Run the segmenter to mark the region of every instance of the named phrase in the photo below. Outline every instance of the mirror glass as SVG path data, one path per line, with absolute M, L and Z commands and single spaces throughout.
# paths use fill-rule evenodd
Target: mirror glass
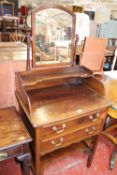
M 27 27 L 31 28 L 31 12 L 30 14 L 28 14 L 27 18 L 26 16 L 26 21 Z
M 71 15 L 65 11 L 61 10 L 62 9 L 51 8 L 47 8 L 49 9 L 44 9 L 36 13 L 36 29 L 35 27 L 36 33 L 36 65 L 45 64 L 64 63 L 68 63 L 71 61 L 72 53 L 71 54 L 72 46 L 72 20 L 73 20 Z

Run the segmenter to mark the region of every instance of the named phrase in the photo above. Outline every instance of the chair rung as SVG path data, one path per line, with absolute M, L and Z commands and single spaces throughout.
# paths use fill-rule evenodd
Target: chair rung
M 110 126 L 103 131 L 104 132 L 108 132 L 113 130 L 117 128 L 117 124 Z
M 100 133 L 105 136 L 111 141 L 115 144 L 117 144 L 117 138 L 116 138 L 110 134 L 103 131 Z

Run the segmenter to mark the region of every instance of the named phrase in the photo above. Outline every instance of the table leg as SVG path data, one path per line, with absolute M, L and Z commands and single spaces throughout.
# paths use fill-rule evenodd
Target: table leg
M 93 144 L 92 148 L 92 152 L 89 156 L 87 162 L 87 167 L 90 167 L 92 163 L 95 153 L 97 146 L 99 138 L 99 136 L 95 136 L 92 138 Z
M 27 154 L 24 154 L 20 156 L 17 157 L 18 161 L 22 162 L 21 163 L 22 173 L 24 175 L 30 175 L 31 163 L 31 154 L 29 153 L 25 153 Z

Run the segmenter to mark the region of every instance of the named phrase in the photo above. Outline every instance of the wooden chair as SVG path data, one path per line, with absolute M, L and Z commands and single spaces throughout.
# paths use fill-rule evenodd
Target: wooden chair
M 117 59 L 117 47 L 114 54 L 113 62 L 112 60 L 111 70 L 115 70 L 114 69 Z
M 111 101 L 114 103 L 109 108 L 107 114 L 108 114 L 107 117 L 107 122 L 105 122 L 106 124 L 105 128 L 102 132 L 102 136 L 103 135 L 108 138 L 111 142 L 115 144 L 115 151 L 113 151 L 111 156 L 110 163 L 110 169 L 112 170 L 114 167 L 114 163 L 115 157 L 117 153 L 117 135 L 115 131 L 117 131 L 117 121 L 116 123 L 117 115 L 117 75 L 116 77 L 117 72 L 115 71 L 111 71 L 109 72 L 109 71 L 104 73 L 109 76 L 106 76 L 108 77 L 104 79 L 106 80 L 102 80 L 105 82 L 105 85 L 104 85 L 106 89 L 105 91 L 106 95 L 106 98 L 111 99 Z M 110 120 L 110 121 L 109 123 L 108 116 Z
M 2 1 L 1 0 L 1 4 L 2 16 L 9 15 L 10 16 L 14 16 L 14 3 L 12 2 L 10 2 L 6 0 Z
M 19 18 L 18 16 L 15 16 L 15 4 L 12 2 L 10 2 L 6 0 L 0 2 L 2 15 L 2 20 L 3 18 L 2 23 L 2 31 L 8 31 L 6 30 L 10 31 L 14 31 L 18 28 Z
M 102 73 L 103 71 L 104 60 L 105 58 L 105 53 L 107 41 L 105 38 L 95 38 L 87 37 L 85 40 L 83 51 L 83 52 L 80 59 L 80 65 L 82 65 L 90 69 L 95 73 Z
M 15 33 L 11 33 L 10 36 L 10 41 L 13 42 L 24 42 L 26 38 L 26 35 L 22 34 L 23 33 L 13 32 Z
M 43 51 L 40 47 L 36 47 L 36 53 L 37 61 L 40 61 L 42 63 L 44 61 L 49 61 L 47 62 L 52 61 L 56 61 L 56 51 L 55 47 L 50 47 L 49 50 L 50 53 L 49 54 Z
M 117 38 L 108 38 L 108 45 L 111 46 L 115 46 L 117 43 Z
M 103 131 L 102 130 L 102 135 L 106 136 L 111 142 L 115 144 L 115 148 L 116 148 L 114 152 L 113 150 L 110 161 L 110 166 L 109 167 L 111 171 L 114 167 L 114 163 L 117 152 L 117 134 L 115 137 L 113 133 L 113 132 L 116 128 L 117 131 L 117 124 L 113 124 L 115 125 L 112 125 L 107 128 Z M 113 118 L 117 119 L 117 103 L 116 103 L 110 107 L 108 111 L 108 115 L 112 118 Z

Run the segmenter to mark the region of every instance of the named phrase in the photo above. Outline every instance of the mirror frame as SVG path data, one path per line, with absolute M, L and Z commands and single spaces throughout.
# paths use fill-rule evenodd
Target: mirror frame
M 76 17 L 74 13 L 75 12 L 73 12 L 66 7 L 62 6 L 64 5 L 54 4 L 45 4 L 41 5 L 37 8 L 33 10 L 32 10 L 31 14 L 31 18 L 32 34 L 32 41 L 33 39 L 32 46 L 32 65 L 33 69 L 35 67 L 58 67 L 71 66 L 73 63 L 74 58 L 75 42 L 75 33 Z M 59 9 L 64 11 L 70 15 L 72 16 L 72 38 L 71 42 L 72 40 L 71 47 L 71 59 L 69 63 L 57 63 L 36 65 L 36 13 L 38 13 L 40 11 L 45 10 L 50 8 Z

